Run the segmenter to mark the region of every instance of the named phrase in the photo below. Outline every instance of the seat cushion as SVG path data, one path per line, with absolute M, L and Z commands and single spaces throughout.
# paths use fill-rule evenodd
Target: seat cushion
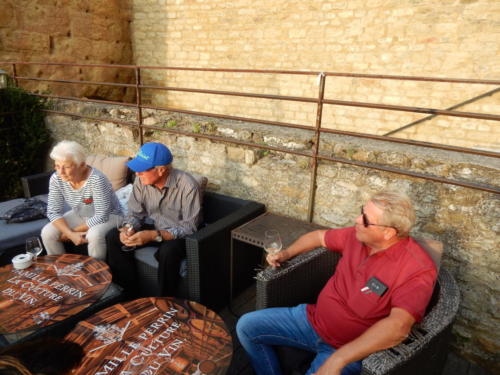
M 433 260 L 435 264 L 437 269 L 439 270 L 443 253 L 443 243 L 437 240 L 420 238 L 416 238 L 416 240 L 419 244 L 429 255 Z
M 9 224 L 4 220 L 0 220 L 0 253 L 7 249 L 24 246 L 25 241 L 28 237 L 35 236 L 39 236 L 41 230 L 48 222 L 48 218 L 44 218 L 36 220 L 20 223 L 13 223 Z M 0 203 L 0 214 L 3 214 L 10 209 L 24 202 L 24 199 L 14 199 Z M 47 197 L 44 195 L 35 197 L 47 202 Z
M 136 260 L 146 264 L 152 267 L 157 269 L 158 267 L 158 262 L 154 256 L 155 253 L 157 249 L 157 247 L 156 247 L 150 246 L 152 247 L 145 247 L 138 250 L 134 251 L 134 255 Z
M 127 181 L 128 169 L 126 162 L 130 159 L 127 157 L 120 157 L 122 156 L 111 157 L 100 155 L 89 155 L 86 160 L 87 164 L 101 171 L 110 181 L 112 185 L 114 191 L 119 189 L 126 185 Z

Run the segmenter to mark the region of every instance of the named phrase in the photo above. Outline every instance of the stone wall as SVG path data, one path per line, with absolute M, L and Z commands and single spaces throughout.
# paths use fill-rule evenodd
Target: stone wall
M 450 269 L 459 284 L 462 295 L 462 303 L 454 329 L 454 348 L 462 355 L 495 371 L 499 370 L 496 356 L 500 348 L 500 339 L 497 332 L 499 253 L 498 247 L 500 202 L 497 195 L 481 191 L 333 162 L 319 162 L 314 214 L 314 222 L 334 227 L 350 225 L 359 213 L 359 207 L 370 194 L 384 188 L 391 188 L 406 192 L 416 202 L 418 221 L 414 234 L 441 240 L 445 243 L 444 267 Z M 173 150 L 175 167 L 208 176 L 210 190 L 263 202 L 270 211 L 306 220 L 311 168 L 309 158 L 182 135 L 175 135 L 148 128 L 145 132 L 145 141 L 161 141 Z M 500 163 L 498 159 L 347 137 L 326 135 L 321 138 L 321 154 L 366 162 L 372 165 L 384 165 L 462 181 L 474 182 L 499 187 Z M 311 131 L 280 129 L 275 127 L 189 116 L 146 110 L 144 122 L 167 129 L 219 136 L 227 140 L 238 140 L 260 145 L 278 146 L 309 153 L 313 143 Z M 134 155 L 139 146 L 138 132 L 128 127 L 113 124 L 71 119 L 64 116 L 48 116 L 47 122 L 56 140 L 73 139 L 83 144 L 90 152 L 119 155 Z M 59 103 L 56 108 L 66 111 L 132 121 L 137 117 L 133 109 L 66 103 Z
M 133 0 L 133 21 L 131 25 L 135 63 L 144 65 L 187 67 L 302 70 L 440 77 L 498 79 L 500 62 L 500 26 L 497 21 L 500 15 L 500 3 L 495 0 L 449 0 L 437 2 L 428 0 L 351 1 L 289 0 L 262 1 L 242 0 L 229 2 L 224 0 L 203 1 L 189 0 Z M 488 92 L 498 86 L 327 77 L 326 98 L 447 109 Z M 148 70 L 144 75 L 145 81 L 153 84 L 298 96 L 317 97 L 316 77 L 264 75 L 248 73 L 193 72 Z M 215 97 L 202 94 L 150 91 L 143 96 L 156 104 L 202 111 L 254 117 L 310 125 L 315 123 L 315 106 L 310 104 L 231 97 Z M 394 135 L 399 137 L 500 151 L 498 122 L 453 118 L 440 116 Z M 325 112 L 325 126 L 381 135 L 425 117 L 426 115 L 327 105 Z M 455 108 L 460 111 L 500 113 L 500 93 Z
M 132 50 L 129 23 L 131 19 L 131 6 L 127 0 L 109 0 L 105 2 L 94 0 L 3 0 L 1 4 L 0 19 L 0 61 L 20 61 L 95 64 L 132 64 Z M 128 69 L 112 69 L 34 65 L 17 65 L 17 75 L 39 78 L 130 83 L 134 76 L 134 72 Z M 21 86 L 33 91 L 59 95 L 97 97 L 115 100 L 129 99 L 133 97 L 133 90 L 129 90 L 107 86 L 95 86 L 50 84 L 46 82 L 20 81 Z M 12 73 L 11 66 L 7 63 L 0 68 Z

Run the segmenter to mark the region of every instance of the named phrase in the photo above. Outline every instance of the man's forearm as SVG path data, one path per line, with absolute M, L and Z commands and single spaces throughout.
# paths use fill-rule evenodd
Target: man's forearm
M 295 242 L 286 249 L 287 257 L 289 259 L 294 257 L 302 253 L 310 251 L 319 247 L 324 246 L 324 240 L 325 230 L 319 230 L 307 233 L 298 238 Z
M 397 345 L 405 339 L 410 331 L 415 319 L 407 312 L 401 309 L 395 308 L 389 317 L 383 319 L 373 325 L 357 338 L 341 347 L 330 356 L 317 373 L 318 374 L 340 374 L 341 370 L 348 364 L 362 359 L 375 352 L 389 348 Z

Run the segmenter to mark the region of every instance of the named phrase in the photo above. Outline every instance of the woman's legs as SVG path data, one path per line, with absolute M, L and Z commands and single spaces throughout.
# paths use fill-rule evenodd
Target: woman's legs
M 42 228 L 41 235 L 43 243 L 48 255 L 57 255 L 65 253 L 64 245 L 60 240 L 61 232 L 51 223 L 49 223 Z M 70 210 L 63 215 L 64 219 L 70 227 L 75 227 L 83 223 L 83 219 L 72 210 Z
M 116 228 L 116 223 L 122 218 L 117 215 L 110 215 L 108 221 L 105 223 L 97 225 L 92 227 L 87 231 L 86 238 L 88 242 L 88 255 L 100 260 L 106 261 L 106 235 L 111 229 Z

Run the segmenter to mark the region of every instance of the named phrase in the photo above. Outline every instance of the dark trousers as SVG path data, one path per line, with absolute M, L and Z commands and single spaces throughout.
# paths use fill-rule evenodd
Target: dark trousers
M 139 286 L 134 255 L 134 251 L 126 252 L 121 250 L 123 245 L 119 238 L 119 233 L 117 229 L 113 229 L 106 234 L 107 252 L 107 261 L 113 276 L 113 281 L 124 288 L 128 297 L 135 298 L 139 296 Z M 181 262 L 186 256 L 184 239 L 177 239 L 159 243 L 151 242 L 143 246 L 158 246 L 155 256 L 159 263 L 158 276 L 158 280 L 161 296 L 175 296 L 180 277 L 179 272 Z

